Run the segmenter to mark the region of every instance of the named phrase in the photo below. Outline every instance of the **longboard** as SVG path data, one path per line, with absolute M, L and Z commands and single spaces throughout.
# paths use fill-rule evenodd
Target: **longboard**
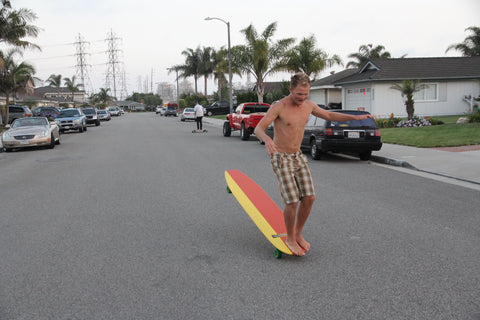
M 264 190 L 245 174 L 237 170 L 229 170 L 225 172 L 225 177 L 227 184 L 227 192 L 231 192 L 263 234 L 271 242 L 275 248 L 274 253 L 275 258 L 281 258 L 283 253 L 293 256 L 292 252 L 285 243 L 286 237 L 286 229 L 283 212 L 267 194 Z
M 192 130 L 192 133 L 206 133 L 209 131 L 205 129 L 202 130 Z

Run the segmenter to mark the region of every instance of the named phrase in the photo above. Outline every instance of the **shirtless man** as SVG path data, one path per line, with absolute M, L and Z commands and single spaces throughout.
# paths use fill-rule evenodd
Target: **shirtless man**
M 305 223 L 311 211 L 315 198 L 313 184 L 306 158 L 300 151 L 300 147 L 303 137 L 305 126 L 311 114 L 327 120 L 338 121 L 360 120 L 373 116 L 369 115 L 351 115 L 325 111 L 308 99 L 310 87 L 310 79 L 305 73 L 298 73 L 291 77 L 290 90 L 290 95 L 273 104 L 257 126 L 254 132 L 258 139 L 265 143 L 266 150 L 271 159 L 271 163 L 278 180 L 282 197 L 285 203 L 284 216 L 287 232 L 286 243 L 294 255 L 303 256 L 310 248 L 310 244 L 303 238 L 302 231 Z M 265 132 L 266 128 L 273 122 L 274 124 L 274 137 L 273 141 Z

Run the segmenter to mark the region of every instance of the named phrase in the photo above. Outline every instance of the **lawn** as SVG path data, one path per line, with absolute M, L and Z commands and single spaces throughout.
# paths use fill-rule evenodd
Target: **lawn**
M 442 120 L 446 124 L 425 127 L 405 128 L 386 128 L 380 129 L 381 131 L 382 142 L 386 143 L 428 148 L 431 147 L 442 147 L 459 146 L 480 144 L 480 123 L 456 124 L 457 117 L 435 118 Z

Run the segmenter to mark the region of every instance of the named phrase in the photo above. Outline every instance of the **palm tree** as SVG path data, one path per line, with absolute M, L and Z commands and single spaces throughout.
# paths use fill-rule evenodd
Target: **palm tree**
M 40 29 L 35 26 L 30 24 L 30 22 L 35 20 L 37 17 L 33 11 L 23 8 L 16 10 L 12 10 L 11 4 L 9 0 L 1 0 L 0 17 L 0 43 L 4 42 L 5 43 L 17 47 L 26 48 L 28 47 L 40 49 L 39 46 L 23 39 L 26 37 L 37 37 Z
M 98 94 L 96 94 L 97 97 L 100 103 L 105 107 L 108 105 L 108 102 L 112 101 L 113 98 L 108 94 L 108 90 L 109 92 L 110 88 L 101 88 L 98 90 L 100 90 Z
M 241 31 L 246 38 L 247 44 L 232 47 L 232 53 L 233 65 L 242 73 L 252 74 L 256 81 L 256 91 L 259 102 L 263 102 L 264 90 L 264 81 L 269 74 L 280 71 L 285 68 L 282 59 L 294 40 L 293 38 L 289 38 L 283 39 L 273 42 L 272 38 L 277 28 L 277 23 L 274 22 L 267 26 L 260 36 L 252 24 Z
M 181 68 L 182 73 L 181 76 L 185 78 L 192 76 L 194 77 L 195 89 L 195 93 L 198 92 L 197 88 L 197 84 L 198 78 L 200 71 L 199 66 L 200 68 L 200 48 L 198 47 L 194 50 L 190 48 L 185 49 L 182 53 L 185 57 L 185 64 Z
M 343 65 L 341 58 L 337 55 L 330 56 L 322 50 L 316 48 L 316 40 L 313 34 L 308 38 L 303 38 L 297 46 L 287 52 L 285 60 L 285 70 L 296 72 L 303 72 L 309 76 L 316 76 L 327 67 L 331 67 L 336 64 Z
M 226 75 L 229 72 L 228 67 L 228 51 L 223 47 L 216 51 L 215 58 L 213 73 L 214 78 L 217 82 L 218 86 L 217 94 L 219 100 L 222 100 L 222 87 L 225 87 L 228 82 Z
M 351 67 L 358 68 L 362 67 L 368 60 L 379 58 L 391 58 L 391 54 L 387 51 L 384 51 L 385 47 L 381 45 L 375 47 L 371 44 L 366 45 L 360 45 L 358 53 L 353 53 L 348 56 L 349 58 L 356 59 L 356 61 L 351 61 L 347 63 L 347 68 Z
M 216 61 L 215 58 L 216 53 L 215 50 L 211 47 L 204 47 L 198 52 L 199 54 L 199 72 L 204 78 L 204 84 L 205 98 L 207 95 L 207 81 L 209 77 L 213 74 L 215 66 Z
M 472 26 L 465 29 L 465 31 L 471 31 L 473 34 L 469 36 L 461 43 L 451 45 L 447 48 L 446 52 L 452 49 L 454 49 L 462 52 L 463 56 L 471 57 L 476 56 L 480 56 L 480 28 L 478 27 Z
M 79 92 L 81 87 L 83 87 L 83 84 L 80 84 L 76 83 L 76 76 L 72 76 L 72 78 L 64 78 L 64 81 L 65 85 L 72 94 L 72 102 L 75 106 L 74 97 L 75 92 Z
M 427 85 L 421 84 L 419 80 L 405 80 L 400 84 L 397 83 L 390 87 L 395 90 L 400 91 L 401 95 L 406 98 L 405 103 L 408 119 L 409 120 L 413 119 L 414 115 L 414 100 L 413 98 L 415 93 L 424 89 L 428 86 Z
M 16 92 L 25 88 L 29 80 L 31 81 L 35 71 L 34 67 L 30 64 L 26 62 L 17 63 L 15 57 L 22 54 L 19 50 L 14 48 L 9 50 L 5 55 L 1 50 L 0 53 L 0 59 L 3 63 L 0 67 L 0 92 L 6 95 L 6 106 L 9 105 L 9 99 L 11 94 Z M 6 121 L 8 121 L 9 113 L 9 108 L 7 107 L 4 113 L 6 116 Z
M 62 81 L 62 75 L 58 74 L 59 75 L 51 74 L 47 80 L 46 81 L 48 82 L 49 86 L 53 86 L 57 88 L 57 98 L 61 97 L 60 96 L 60 89 Z

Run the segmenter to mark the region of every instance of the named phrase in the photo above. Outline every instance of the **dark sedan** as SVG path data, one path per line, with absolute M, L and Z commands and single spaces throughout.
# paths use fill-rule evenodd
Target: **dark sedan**
M 312 159 L 319 160 L 324 153 L 329 152 L 335 152 L 351 154 L 355 154 L 359 156 L 361 160 L 369 160 L 373 151 L 377 151 L 381 149 L 382 145 L 380 131 L 373 118 L 340 122 L 330 121 L 311 115 L 306 125 L 301 146 L 302 150 L 310 151 Z M 355 115 L 369 114 L 369 112 L 352 110 L 337 110 L 329 112 L 345 113 Z M 271 126 L 265 131 L 269 136 L 273 137 L 273 126 Z

